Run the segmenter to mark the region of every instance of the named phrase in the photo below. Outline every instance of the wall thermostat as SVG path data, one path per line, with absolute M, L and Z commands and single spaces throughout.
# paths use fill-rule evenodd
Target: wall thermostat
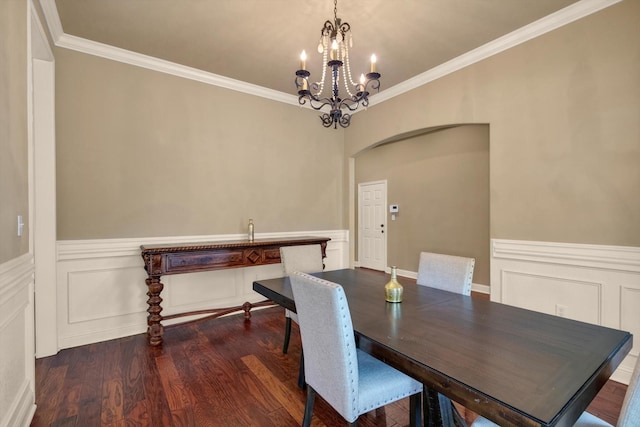
M 398 213 L 399 211 L 399 205 L 395 204 L 391 204 L 389 207 L 389 212 L 392 213 Z

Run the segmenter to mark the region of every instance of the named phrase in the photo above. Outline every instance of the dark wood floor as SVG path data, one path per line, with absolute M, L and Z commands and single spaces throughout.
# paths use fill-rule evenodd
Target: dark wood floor
M 165 330 L 165 342 L 162 348 L 149 348 L 144 334 L 63 350 L 54 356 L 36 360 L 36 396 L 37 410 L 31 425 L 35 427 L 46 426 L 111 426 L 300 426 L 304 409 L 305 395 L 297 386 L 297 367 L 301 348 L 298 329 L 294 325 L 289 353 L 285 355 L 281 352 L 284 323 L 283 310 L 278 307 L 253 312 L 252 320 L 245 322 L 241 314 L 222 318 L 170 327 Z M 626 389 L 624 385 L 609 381 L 588 410 L 615 425 Z M 408 426 L 408 398 L 359 417 L 359 426 Z M 340 426 L 345 424 L 341 417 L 318 397 L 314 413 L 314 426 Z M 464 416 L 470 421 L 475 415 L 468 413 Z

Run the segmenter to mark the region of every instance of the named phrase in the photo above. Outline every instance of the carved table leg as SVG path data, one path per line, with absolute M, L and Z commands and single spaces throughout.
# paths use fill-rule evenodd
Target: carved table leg
M 247 320 L 251 318 L 251 313 L 250 311 L 253 305 L 249 302 L 245 302 L 242 307 L 244 311 L 244 315 Z
M 163 327 L 161 323 L 162 317 L 161 313 L 162 309 L 161 305 L 162 299 L 159 295 L 163 289 L 163 285 L 160 281 L 160 276 L 154 276 L 146 279 L 148 290 L 147 294 L 149 298 L 147 302 L 149 306 L 147 310 L 149 314 L 147 318 L 148 329 L 147 330 L 149 344 L 153 346 L 157 346 L 162 344 Z
M 244 309 L 244 314 L 245 320 L 250 320 L 251 318 L 251 309 L 253 308 L 264 307 L 268 307 L 277 305 L 276 303 L 270 300 L 266 300 L 259 302 L 255 303 L 245 302 L 242 306 L 243 311 Z

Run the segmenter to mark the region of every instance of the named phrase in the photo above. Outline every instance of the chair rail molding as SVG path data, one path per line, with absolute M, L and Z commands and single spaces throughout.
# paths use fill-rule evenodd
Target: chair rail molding
M 636 337 L 640 336 L 640 248 L 636 247 L 492 239 L 490 268 L 491 274 L 490 294 L 493 301 L 618 329 L 629 331 Z M 640 352 L 640 343 L 635 343 L 629 355 L 612 376 L 613 380 L 628 384 L 637 358 Z
M 245 234 L 227 234 L 221 235 L 179 236 L 141 238 L 57 241 L 57 298 L 58 340 L 60 348 L 67 348 L 146 332 L 147 288 L 145 281 L 147 277 L 141 255 L 140 245 L 159 244 L 212 242 L 245 239 Z M 269 265 L 163 276 L 163 315 L 196 310 L 237 306 L 247 301 L 256 302 L 264 298 L 252 290 L 252 281 L 282 276 L 282 264 Z M 332 239 L 327 243 L 325 264 L 328 271 L 348 267 L 349 235 L 348 230 L 323 230 L 256 234 L 256 239 L 314 236 L 327 237 Z M 186 316 L 180 320 L 162 322 L 166 325 L 192 319 Z

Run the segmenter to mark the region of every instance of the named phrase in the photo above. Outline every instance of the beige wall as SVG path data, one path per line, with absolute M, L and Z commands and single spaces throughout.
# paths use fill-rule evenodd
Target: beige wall
M 29 219 L 28 178 L 27 96 L 27 2 L 19 0 L 0 0 L 0 204 L 0 264 L 26 253 L 29 249 L 29 230 L 27 226 Z M 17 237 L 17 215 L 22 215 L 25 226 L 23 237 Z
M 372 181 L 387 180 L 387 199 L 389 204 L 398 204 L 401 209 L 394 222 L 390 216 L 387 212 L 387 263 L 401 269 L 417 272 L 420 251 L 436 252 L 475 258 L 474 283 L 489 284 L 489 130 L 487 125 L 467 125 L 424 134 L 368 150 L 355 159 L 355 184 Z
M 369 109 L 356 117 L 345 135 L 346 155 L 350 156 L 375 143 L 402 133 L 434 126 L 459 123 L 486 123 L 490 125 L 490 234 L 492 238 L 640 246 L 640 42 L 640 1 L 624 1 L 566 26 Z
M 56 49 L 56 96 L 58 240 L 244 233 L 248 219 L 253 217 L 257 232 L 345 229 L 343 191 L 344 187 L 343 131 L 323 128 L 317 115 L 305 109 L 63 49 Z
M 255 217 L 258 231 L 346 228 L 350 186 L 342 159 L 395 135 L 435 126 L 464 123 L 490 124 L 490 237 L 499 238 L 640 246 L 640 107 L 639 2 L 626 1 L 355 115 L 352 126 L 343 132 L 321 128 L 314 112 L 62 49 L 56 49 L 56 90 L 58 162 L 58 239 L 71 239 L 179 235 L 242 232 L 247 218 Z

